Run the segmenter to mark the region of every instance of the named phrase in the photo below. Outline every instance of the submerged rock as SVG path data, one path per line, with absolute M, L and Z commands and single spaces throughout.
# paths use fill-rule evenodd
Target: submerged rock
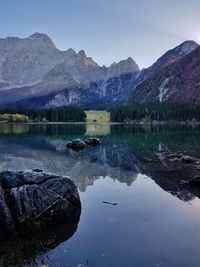
M 87 147 L 87 144 L 83 141 L 79 139 L 75 139 L 77 140 L 72 140 L 71 142 L 67 143 L 66 147 L 74 150 L 79 150 L 83 149 Z
M 0 173 L 0 213 L 1 217 L 0 222 L 0 237 L 4 237 L 5 235 L 16 234 L 32 230 L 35 228 L 40 228 L 49 224 L 67 219 L 77 213 L 80 215 L 81 205 L 77 189 L 74 183 L 68 178 L 42 172 L 28 170 L 23 172 L 5 171 Z
M 195 176 L 191 178 L 188 182 L 188 184 L 193 185 L 198 185 L 199 187 L 200 183 L 200 176 Z
M 167 154 L 166 152 L 165 156 L 169 159 L 172 160 L 176 159 L 180 159 L 182 156 L 182 154 L 180 153 L 169 153 Z
M 184 153 L 178 152 L 172 152 L 174 153 L 167 151 L 169 152 L 165 152 L 157 153 L 157 155 L 160 159 L 161 158 L 167 162 L 178 162 L 179 160 L 180 164 L 194 164 L 198 165 L 200 164 L 200 160 L 197 158 L 192 157 L 187 155 L 182 154 Z
M 67 143 L 66 147 L 70 149 L 76 150 L 78 151 L 86 148 L 98 146 L 101 142 L 100 143 L 100 139 L 96 138 L 87 138 L 87 139 L 83 141 L 84 140 L 77 139 L 70 141 L 72 142 Z
M 182 156 L 181 161 L 182 159 L 182 163 L 188 164 L 196 162 L 195 161 L 195 159 L 191 158 L 193 157 L 187 156 Z
M 101 142 L 99 138 L 89 138 L 84 141 L 88 146 L 98 146 Z

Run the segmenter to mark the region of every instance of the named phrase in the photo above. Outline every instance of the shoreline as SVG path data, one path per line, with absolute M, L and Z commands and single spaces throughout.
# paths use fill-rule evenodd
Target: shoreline
M 88 125 L 138 125 L 142 126 L 146 125 L 157 126 L 172 125 L 176 126 L 181 125 L 190 125 L 188 126 L 196 125 L 200 125 L 200 121 L 161 121 L 147 122 L 141 121 L 123 122 L 44 122 L 46 123 L 42 122 L 14 122 L 0 121 L 0 126 L 1 124 L 12 125 L 83 125 L 81 124 Z

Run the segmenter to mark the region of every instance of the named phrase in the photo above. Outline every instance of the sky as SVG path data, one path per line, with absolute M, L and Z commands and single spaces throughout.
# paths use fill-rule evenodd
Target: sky
M 76 51 L 84 49 L 87 55 L 92 57 L 99 64 L 109 66 L 113 61 L 117 62 L 130 56 L 136 61 L 140 68 L 148 67 L 159 58 L 162 54 L 186 40 L 194 40 L 200 43 L 200 0 L 97 0 L 0 0 L 0 37 L 15 36 L 22 37 L 26 37 L 35 32 L 39 32 L 46 33 L 54 42 L 59 49 L 65 50 L 71 47 Z

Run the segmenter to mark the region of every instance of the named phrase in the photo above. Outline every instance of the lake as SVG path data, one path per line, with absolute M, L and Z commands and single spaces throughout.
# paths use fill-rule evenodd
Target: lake
M 75 182 L 79 190 L 82 206 L 79 222 L 73 229 L 68 229 L 67 222 L 50 233 L 36 240 L 32 239 L 12 240 L 0 244 L 0 266 L 40 266 L 44 263 L 51 267 L 57 266 L 76 267 L 176 267 L 199 267 L 200 253 L 200 189 L 186 186 L 181 181 L 187 181 L 190 177 L 200 174 L 200 167 L 187 164 L 183 164 L 175 159 L 167 161 L 163 156 L 163 151 L 199 157 L 200 153 L 200 128 L 167 126 L 160 127 L 124 125 L 96 124 L 54 124 L 24 125 L 0 124 L 0 170 L 8 170 L 41 169 L 47 172 L 68 176 Z M 90 136 L 98 136 L 102 142 L 100 146 L 77 152 L 66 149 L 65 145 L 70 140 L 76 138 L 84 138 Z M 117 205 L 109 205 L 113 202 Z

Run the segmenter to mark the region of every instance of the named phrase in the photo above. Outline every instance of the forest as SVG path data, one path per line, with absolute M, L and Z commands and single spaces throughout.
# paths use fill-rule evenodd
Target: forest
M 160 122 L 163 121 L 191 121 L 193 120 L 200 121 L 200 105 L 196 104 L 190 104 L 184 103 L 186 104 L 172 103 L 163 103 L 161 104 L 157 103 L 153 104 L 151 103 L 149 104 L 135 104 L 131 106 L 121 106 L 110 109 L 111 117 L 111 122 L 122 122 L 141 121 L 145 121 L 149 122 L 156 121 Z
M 0 112 L 0 121 L 5 120 L 11 122 L 22 122 L 26 122 L 30 121 L 37 122 L 82 122 L 86 120 L 86 116 L 85 112 L 81 109 L 72 107 L 57 107 L 59 108 L 41 109 L 1 109 Z M 19 116 L 19 115 L 23 115 L 24 116 Z M 17 118 L 17 121 L 14 119 Z M 25 117 L 25 121 L 24 120 Z

